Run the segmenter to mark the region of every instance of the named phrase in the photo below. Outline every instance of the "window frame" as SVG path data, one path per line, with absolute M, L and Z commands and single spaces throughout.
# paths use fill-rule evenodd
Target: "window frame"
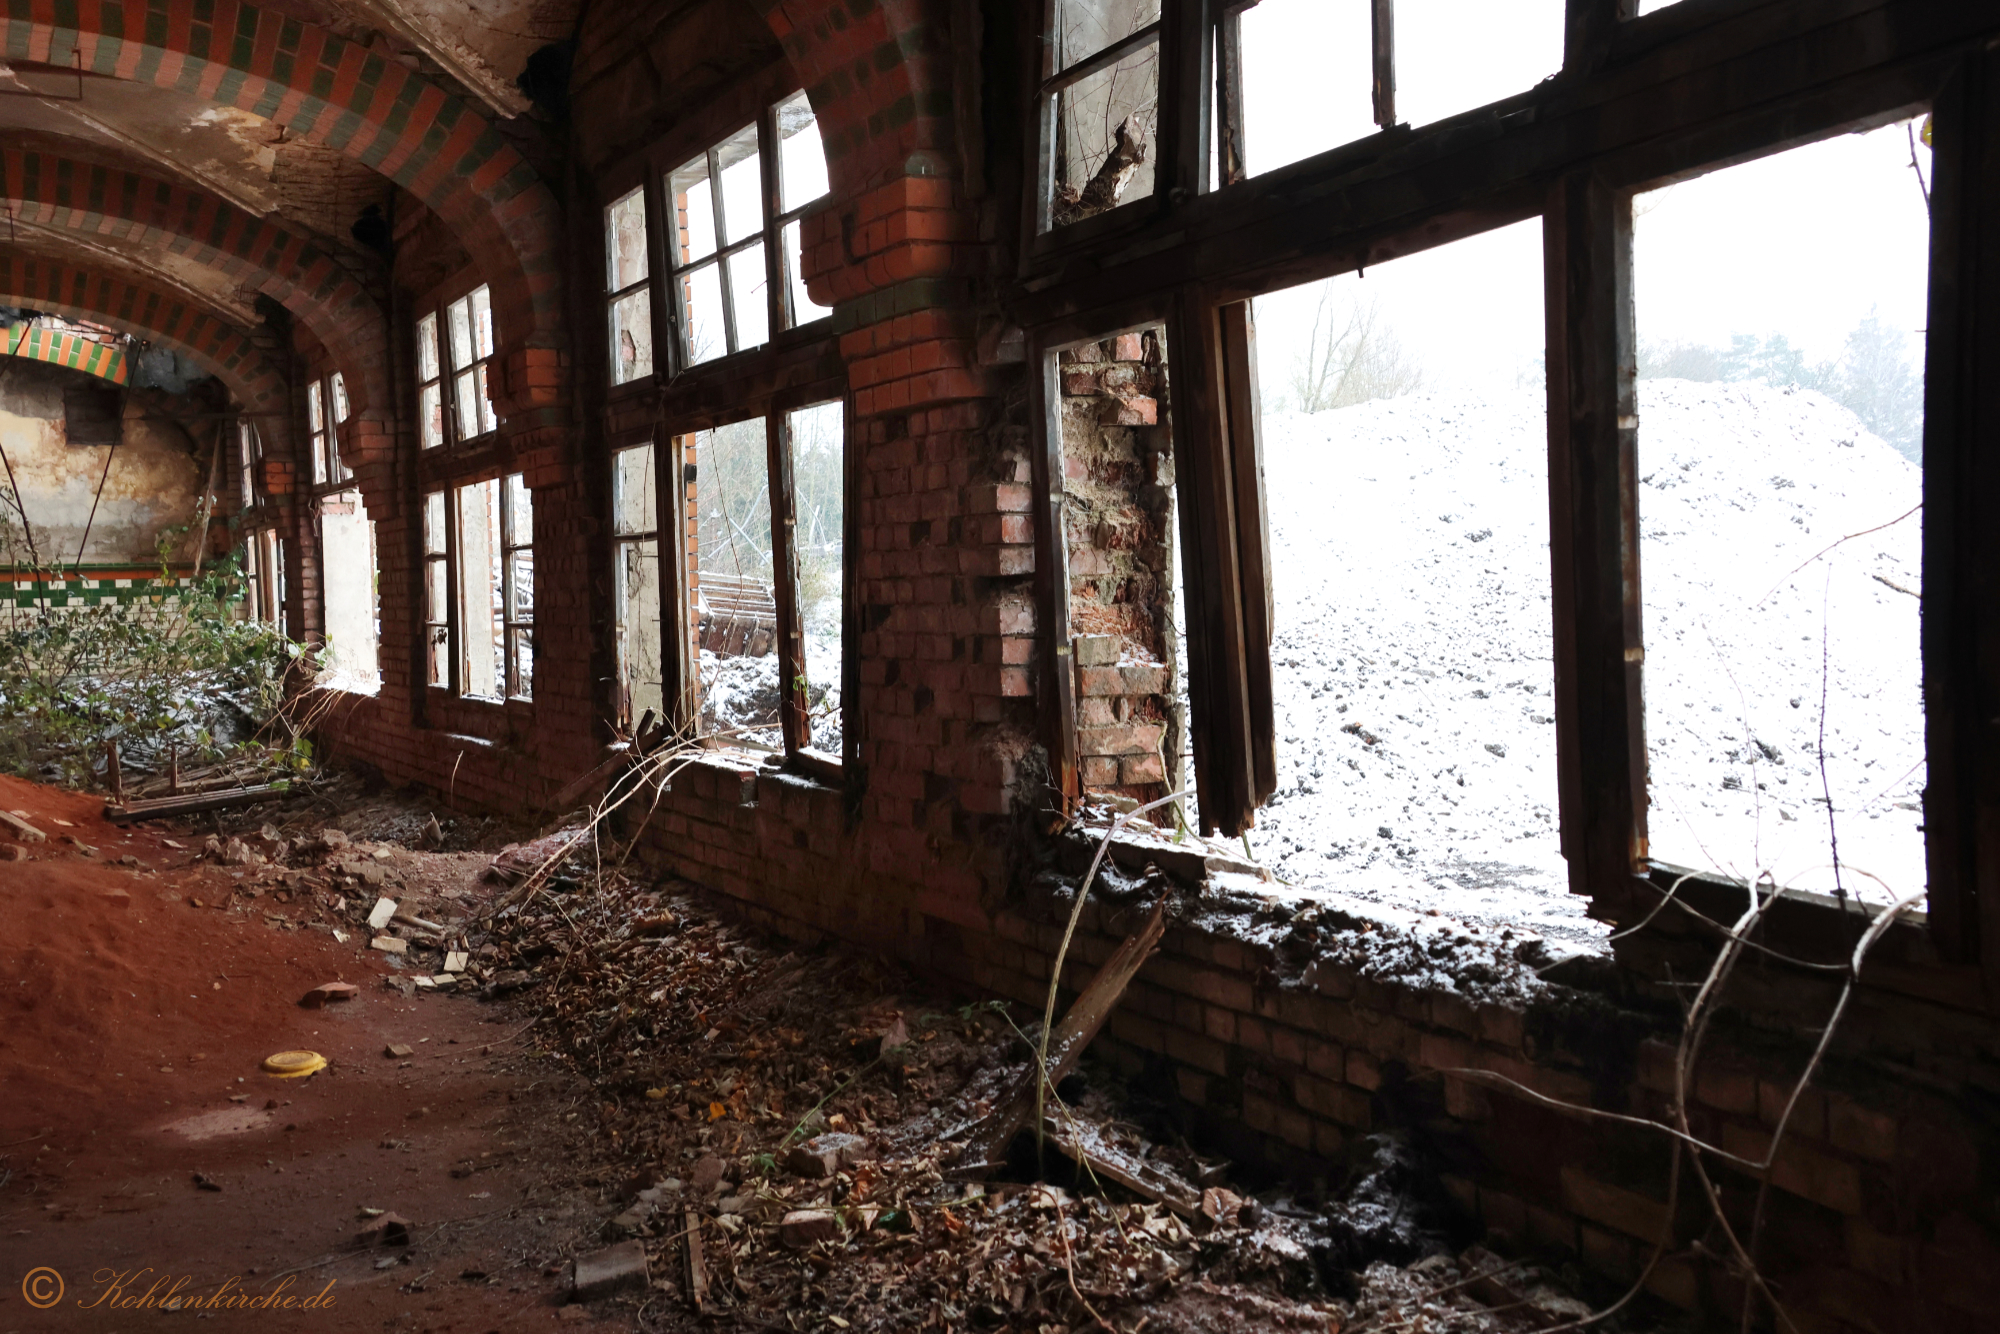
M 423 673 L 427 690 L 441 691 L 456 703 L 496 708 L 533 702 L 531 671 L 526 681 L 527 693 L 520 692 L 523 681 L 511 631 L 533 632 L 534 618 L 515 619 L 509 598 L 513 590 L 511 555 L 526 550 L 532 559 L 534 544 L 532 528 L 527 542 L 510 546 L 511 482 L 519 478 L 522 490 L 532 497 L 521 471 L 497 472 L 484 469 L 465 476 L 427 480 L 419 493 L 419 567 Z M 472 692 L 467 657 L 469 642 L 463 614 L 468 569 L 463 559 L 460 535 L 464 518 L 462 491 L 490 483 L 496 487 L 497 524 L 494 557 L 499 567 L 497 577 L 489 576 L 488 593 L 500 597 L 499 637 L 496 644 L 503 687 L 499 696 Z M 432 499 L 442 496 L 442 547 L 434 549 L 430 529 Z M 444 615 L 440 620 L 432 600 L 434 566 L 444 568 Z M 445 681 L 436 680 L 434 645 L 444 644 Z
M 613 303 L 649 286 L 653 341 L 653 372 L 618 384 L 608 363 L 601 378 L 612 401 L 683 384 L 687 379 L 738 374 L 743 362 L 782 354 L 808 341 L 830 336 L 833 311 L 801 321 L 793 299 L 793 272 L 784 234 L 833 201 L 833 188 L 784 210 L 779 108 L 805 92 L 789 79 L 757 87 L 756 110 L 692 124 L 693 138 L 681 133 L 639 154 L 610 173 L 601 219 L 600 244 L 606 245 L 602 299 L 605 323 L 604 349 L 610 351 L 610 313 Z M 722 145 L 753 126 L 757 132 L 762 225 L 736 241 L 723 244 L 721 191 L 716 156 Z M 707 164 L 718 245 L 698 259 L 678 264 L 667 220 L 678 216 L 668 187 L 673 174 L 700 159 Z M 716 267 L 724 317 L 724 350 L 698 363 L 689 360 L 683 302 L 674 298 L 685 276 L 709 267 Z M 634 190 L 642 190 L 646 208 L 648 275 L 611 292 L 608 223 L 611 207 L 629 198 Z M 760 244 L 764 247 L 767 335 L 762 343 L 735 346 L 735 305 L 728 259 Z
M 781 691 L 779 722 L 782 744 L 775 753 L 786 767 L 828 782 L 840 782 L 847 773 L 858 772 L 857 703 L 859 680 L 855 633 L 858 521 L 854 504 L 856 468 L 852 404 L 845 393 L 785 393 L 755 410 L 724 411 L 658 428 L 650 441 L 630 441 L 614 446 L 613 457 L 635 449 L 653 449 L 656 511 L 652 530 L 618 533 L 615 521 L 607 524 L 613 560 L 622 559 L 624 548 L 653 540 L 659 559 L 661 694 L 667 731 L 685 736 L 698 735 L 702 707 L 695 590 L 700 576 L 696 564 L 694 437 L 702 432 L 761 418 L 765 428 L 766 474 L 770 488 L 775 646 Z M 841 755 L 812 747 L 801 612 L 792 414 L 836 402 L 842 406 Z M 616 688 L 630 706 L 631 686 L 618 662 Z M 718 749 L 757 750 L 703 736 L 703 743 Z M 638 719 L 626 718 L 623 724 L 636 729 Z
M 414 309 L 412 342 L 418 409 L 417 435 L 420 455 L 446 455 L 479 448 L 493 441 L 503 424 L 491 395 L 491 367 L 497 361 L 500 337 L 489 284 L 478 280 L 467 286 L 462 281 L 448 286 Z M 469 348 L 466 360 L 459 365 L 451 334 L 451 313 L 462 304 L 466 309 Z M 476 430 L 467 433 L 461 413 L 459 384 L 471 376 Z M 439 440 L 429 441 L 430 421 L 424 406 L 426 391 L 435 390 L 439 397 Z M 435 374 L 425 377 L 427 349 Z M 488 318 L 483 325 L 476 316 L 482 306 Z M 481 352 L 483 328 L 486 350 Z
M 505 699 L 526 701 L 533 698 L 532 668 L 535 618 L 534 593 L 534 499 L 522 472 L 505 473 L 499 480 L 500 504 L 500 543 L 502 618 L 502 650 L 504 657 Z M 517 558 L 526 552 L 529 572 L 525 615 L 522 615 Z M 527 539 L 517 542 L 517 506 L 524 497 L 527 505 Z M 517 646 L 522 636 L 526 638 L 528 665 L 524 673 L 521 650 Z
M 1979 368 L 2000 365 L 2000 326 L 1976 318 L 1993 285 L 1961 292 L 1962 275 L 2000 269 L 2000 188 L 1975 168 L 2000 142 L 2000 57 L 1972 41 L 1933 57 L 1949 26 L 1919 20 L 1839 85 L 1796 56 L 1855 29 L 1855 17 L 1678 6 L 1627 23 L 1617 0 L 1569 5 L 1563 71 L 1555 79 L 1437 124 L 1375 136 L 1190 199 L 1165 184 L 1150 211 L 1135 204 L 1039 237 L 1028 218 L 1010 306 L 1028 337 L 1037 480 L 1038 613 L 1057 614 L 1051 555 L 1061 555 L 1047 475 L 1052 392 L 1038 357 L 1170 314 L 1176 450 L 1185 442 L 1200 466 L 1179 468 L 1184 493 L 1204 489 L 1216 512 L 1182 531 L 1221 572 L 1247 570 L 1257 515 L 1233 494 L 1255 456 L 1231 449 L 1231 377 L 1242 373 L 1224 314 L 1248 298 L 1539 217 L 1544 228 L 1552 567 L 1562 842 L 1573 892 L 1593 899 L 1593 915 L 1631 923 L 1658 909 L 1674 874 L 1647 855 L 1636 564 L 1631 376 L 1629 197 L 1640 190 L 1934 109 L 1930 311 L 1925 346 L 1924 690 L 1926 699 L 1928 920 L 1891 929 L 1870 964 L 1873 983 L 1975 1010 L 2000 974 L 2000 911 L 1981 911 L 1976 888 L 2000 875 L 2000 844 L 1976 812 L 2000 803 L 2000 733 L 1979 701 L 2000 695 L 1999 615 L 1977 571 L 2000 567 L 2000 528 L 1983 519 L 2000 501 L 2000 471 L 1977 461 L 1976 438 L 1996 410 L 1978 396 Z M 1259 787 L 1257 703 L 1245 671 L 1190 661 L 1191 727 L 1204 817 L 1220 814 Z M 1846 957 L 1856 921 L 1852 905 L 1789 890 L 1767 918 L 1770 944 Z M 1224 650 L 1255 669 L 1254 578 L 1209 579 Z M 1615 82 L 1615 96 L 1662 111 L 1574 139 L 1565 115 Z M 1723 927 L 1742 911 L 1745 887 L 1705 873 L 1679 887 L 1677 901 Z M 1191 65 L 1200 92 L 1176 103 L 1163 83 L 1162 129 L 1200 125 L 1217 71 L 1183 50 L 1164 73 Z M 1750 109 L 1733 102 L 1724 71 L 1749 50 L 1784 76 Z M 1411 204 L 1416 182 L 1441 183 L 1439 159 L 1477 143 L 1488 166 Z M 1184 16 L 1168 38 L 1188 38 L 1190 5 L 1166 0 Z M 1039 106 L 1023 114 L 1031 140 L 1042 124 Z M 1202 614 L 1188 578 L 1189 624 Z M 1048 643 L 1042 665 L 1052 671 L 1060 646 Z M 1045 720 L 1062 702 L 1042 691 Z

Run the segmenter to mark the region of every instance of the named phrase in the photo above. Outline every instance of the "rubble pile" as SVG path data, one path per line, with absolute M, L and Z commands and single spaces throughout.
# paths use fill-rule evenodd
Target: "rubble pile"
M 739 1328 L 802 1329 L 805 1312 L 840 1329 L 1217 1330 L 1251 1320 L 1268 1329 L 1486 1331 L 1544 1328 L 1579 1303 L 1545 1277 L 1499 1263 L 1472 1265 L 1409 1144 L 1382 1136 L 1362 1144 L 1345 1180 L 1307 1190 L 1231 1188 L 1229 1168 L 1131 1120 L 1115 1077 L 1095 1066 L 1063 1082 L 1039 1161 L 1031 1136 L 1016 1137 L 1003 1172 L 973 1174 L 960 1162 L 965 1138 L 1012 1079 L 1033 1068 L 1027 1018 L 996 1002 L 951 1007 L 880 961 L 839 950 L 786 950 L 714 915 L 692 888 L 611 869 L 498 909 L 485 950 L 491 970 L 540 1011 L 534 1040 L 594 1082 L 597 1159 L 572 1166 L 578 1185 L 599 1191 L 605 1247 L 643 1246 L 652 1294 Z

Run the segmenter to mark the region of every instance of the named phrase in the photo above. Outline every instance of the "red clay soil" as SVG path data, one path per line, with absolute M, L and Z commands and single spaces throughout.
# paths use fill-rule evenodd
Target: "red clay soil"
M 502 1007 L 459 996 L 404 997 L 380 984 L 384 963 L 322 930 L 274 930 L 259 913 L 228 908 L 231 872 L 194 862 L 200 837 L 105 823 L 100 800 L 0 776 L 0 809 L 23 812 L 50 840 L 25 846 L 27 860 L 6 860 L 12 835 L 0 827 L 0 1331 L 155 1329 L 166 1316 L 147 1308 L 113 1309 L 107 1274 L 151 1269 L 118 1291 L 137 1301 L 159 1276 L 185 1280 L 182 1296 L 206 1295 L 232 1279 L 238 1292 L 332 1297 L 329 1306 L 178 1313 L 246 1328 L 514 1331 L 572 1323 L 583 1311 L 559 1312 L 564 1254 L 594 1246 L 590 1200 L 555 1196 L 540 1184 L 546 1166 L 562 1157 L 563 1113 L 579 1095 L 550 1064 L 519 1055 L 511 1041 L 523 1022 Z M 413 1246 L 364 1250 L 354 1244 L 362 1207 L 392 1210 L 411 1221 Z M 262 1057 L 292 1048 L 321 1052 L 331 1066 L 310 1078 L 282 1080 L 260 1072 Z M 332 979 L 359 984 L 357 999 L 323 1009 L 300 1008 L 303 993 Z M 42 1309 L 52 1279 L 26 1280 L 39 1266 L 61 1275 L 63 1299 Z M 384 1055 L 390 1042 L 416 1049 L 408 1061 Z

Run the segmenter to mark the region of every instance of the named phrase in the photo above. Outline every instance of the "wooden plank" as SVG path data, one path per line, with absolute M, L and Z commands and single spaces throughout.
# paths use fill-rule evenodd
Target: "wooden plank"
M 1631 292 L 1631 213 L 1629 196 L 1590 175 L 1565 177 L 1551 193 L 1545 229 L 1551 588 L 1561 838 L 1573 893 L 1622 892 L 1645 855 L 1645 762 L 1642 709 L 1636 458 L 1635 360 Z
M 1167 1207 L 1186 1218 L 1193 1219 L 1200 1214 L 1202 1189 L 1160 1164 L 1141 1159 L 1104 1139 L 1095 1126 L 1052 1113 L 1045 1119 L 1045 1135 L 1064 1155 L 1102 1177 Z
M 0 811 L 0 827 L 10 832 L 17 841 L 24 843 L 38 843 L 46 841 L 46 833 L 27 821 L 6 811 Z
M 114 823 L 121 824 L 186 815 L 279 799 L 291 793 L 288 784 L 270 784 L 230 791 L 214 792 L 131 802 L 123 806 L 106 805 L 103 816 Z
M 1388 129 L 1396 124 L 1395 95 L 1396 90 L 1394 56 L 1394 0 L 1371 0 L 1372 98 L 1374 122 L 1379 128 Z
M 1266 499 L 1255 332 L 1250 302 L 1224 304 L 1218 312 L 1223 360 L 1224 412 L 1236 509 L 1241 608 L 1244 631 L 1244 668 L 1251 749 L 1251 805 L 1260 807 L 1276 790 L 1274 687 L 1270 648 L 1275 620 L 1271 564 L 1275 557 L 1271 547 Z
M 1166 897 L 1162 897 L 1141 929 L 1126 939 L 1098 970 L 1092 980 L 1052 1030 L 1047 1044 L 1046 1085 L 1053 1087 L 1067 1077 L 1117 1005 L 1138 970 L 1157 946 L 1165 928 Z M 998 1167 L 1011 1139 L 1034 1118 L 1037 1091 L 1041 1087 L 1031 1058 L 1028 1066 L 970 1134 L 953 1175 L 976 1178 Z
M 766 432 L 770 495 L 781 734 L 786 755 L 793 756 L 810 743 L 801 619 L 798 606 L 799 580 L 795 543 L 796 507 L 789 414 L 775 412 L 767 419 Z
M 1065 520 L 1064 471 L 1058 352 L 1030 339 L 1028 375 L 1031 411 L 1042 426 L 1043 448 L 1031 453 L 1031 477 L 1035 500 L 1035 591 L 1038 621 L 1038 652 L 1042 678 L 1041 696 L 1051 702 L 1044 712 L 1044 739 L 1055 768 L 1055 786 L 1067 809 L 1081 797 L 1075 670 L 1069 631 L 1069 577 Z

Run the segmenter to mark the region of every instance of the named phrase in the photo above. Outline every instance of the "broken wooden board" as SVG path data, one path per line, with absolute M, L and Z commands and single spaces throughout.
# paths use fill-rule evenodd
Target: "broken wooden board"
M 0 824 L 19 841 L 25 843 L 37 843 L 46 841 L 46 834 L 29 822 L 6 811 L 0 809 Z
M 1051 1088 L 1061 1082 L 1072 1071 L 1081 1054 L 1099 1032 L 1137 972 L 1156 947 L 1164 931 L 1166 900 L 1163 896 L 1145 925 L 1110 956 L 1049 1036 L 1046 1081 Z M 989 1114 L 971 1130 L 953 1177 L 978 1179 L 998 1167 L 1012 1137 L 1031 1121 L 1036 1109 L 1038 1082 L 1033 1060 Z
M 687 1293 L 690 1304 L 697 1314 L 703 1314 L 706 1310 L 709 1281 L 705 1262 L 701 1232 L 701 1219 L 696 1210 L 690 1208 L 683 1211 L 684 1236 L 686 1247 L 687 1277 Z
M 239 789 L 135 801 L 123 805 L 107 804 L 103 812 L 106 819 L 120 825 L 259 803 L 284 797 L 290 792 L 289 784 L 269 784 Z
M 1046 1138 L 1063 1154 L 1106 1180 L 1112 1181 L 1193 1221 L 1201 1213 L 1202 1189 L 1165 1166 L 1143 1159 L 1103 1137 L 1095 1126 L 1081 1120 L 1054 1114 L 1045 1119 Z

